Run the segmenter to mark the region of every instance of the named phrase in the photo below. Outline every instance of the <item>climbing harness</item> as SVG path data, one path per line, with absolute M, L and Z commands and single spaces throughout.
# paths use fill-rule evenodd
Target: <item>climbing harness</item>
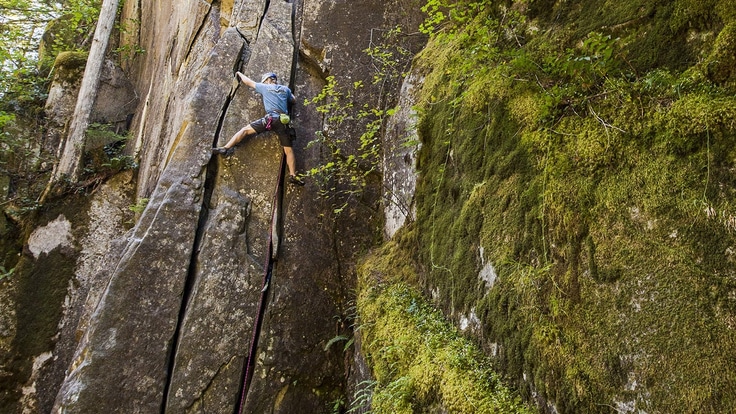
M 286 127 L 290 122 L 290 116 L 285 113 L 275 112 L 271 112 L 266 115 L 266 120 L 265 129 L 271 132 L 273 124 L 273 120 L 278 117 L 279 121 Z

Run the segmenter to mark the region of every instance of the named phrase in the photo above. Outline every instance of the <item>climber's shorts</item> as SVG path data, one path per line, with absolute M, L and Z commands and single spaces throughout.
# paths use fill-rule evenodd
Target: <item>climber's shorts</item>
M 278 115 L 276 116 L 266 115 L 266 116 L 250 123 L 250 126 L 259 134 L 270 130 L 278 135 L 280 144 L 284 147 L 292 147 L 293 143 L 293 135 L 295 134 L 290 133 L 291 128 L 281 122 Z

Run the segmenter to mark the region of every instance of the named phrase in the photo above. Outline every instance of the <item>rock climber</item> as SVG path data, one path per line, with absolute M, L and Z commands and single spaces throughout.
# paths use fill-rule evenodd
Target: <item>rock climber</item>
M 234 154 L 234 147 L 241 141 L 248 136 L 269 131 L 276 133 L 283 148 L 290 174 L 289 183 L 296 185 L 304 185 L 303 181 L 296 175 L 295 156 L 292 146 L 294 138 L 290 132 L 289 104 L 295 103 L 295 97 L 288 87 L 278 84 L 277 76 L 274 72 L 269 72 L 263 75 L 260 84 L 238 71 L 235 76 L 242 82 L 262 95 L 263 103 L 266 114 L 263 118 L 254 121 L 241 129 L 222 147 L 213 148 L 212 152 L 226 157 Z

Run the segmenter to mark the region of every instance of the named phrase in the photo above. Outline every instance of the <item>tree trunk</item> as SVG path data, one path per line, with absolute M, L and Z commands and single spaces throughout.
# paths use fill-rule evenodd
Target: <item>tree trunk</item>
M 85 143 L 85 134 L 88 127 L 90 114 L 95 101 L 102 68 L 109 39 L 116 17 L 119 0 L 103 0 L 99 17 L 80 88 L 75 109 L 70 125 L 68 134 L 57 166 L 54 172 L 50 185 L 52 186 L 60 181 L 64 176 L 73 182 L 77 182 Z

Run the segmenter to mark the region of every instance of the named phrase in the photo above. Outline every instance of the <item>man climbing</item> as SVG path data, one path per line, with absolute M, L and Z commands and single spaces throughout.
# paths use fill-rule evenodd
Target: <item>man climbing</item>
M 277 75 L 272 72 L 264 74 L 260 83 L 254 81 L 240 72 L 235 72 L 238 79 L 257 92 L 262 95 L 263 103 L 266 113 L 264 117 L 252 122 L 240 130 L 222 147 L 213 148 L 213 154 L 219 154 L 227 157 L 233 154 L 235 146 L 241 141 L 248 136 L 268 131 L 272 131 L 276 133 L 283 148 L 290 174 L 289 183 L 296 185 L 304 185 L 303 181 L 296 175 L 295 158 L 294 152 L 292 147 L 293 139 L 289 131 L 288 124 L 290 120 L 288 108 L 290 104 L 295 102 L 295 98 L 291 91 L 288 87 L 278 84 Z

